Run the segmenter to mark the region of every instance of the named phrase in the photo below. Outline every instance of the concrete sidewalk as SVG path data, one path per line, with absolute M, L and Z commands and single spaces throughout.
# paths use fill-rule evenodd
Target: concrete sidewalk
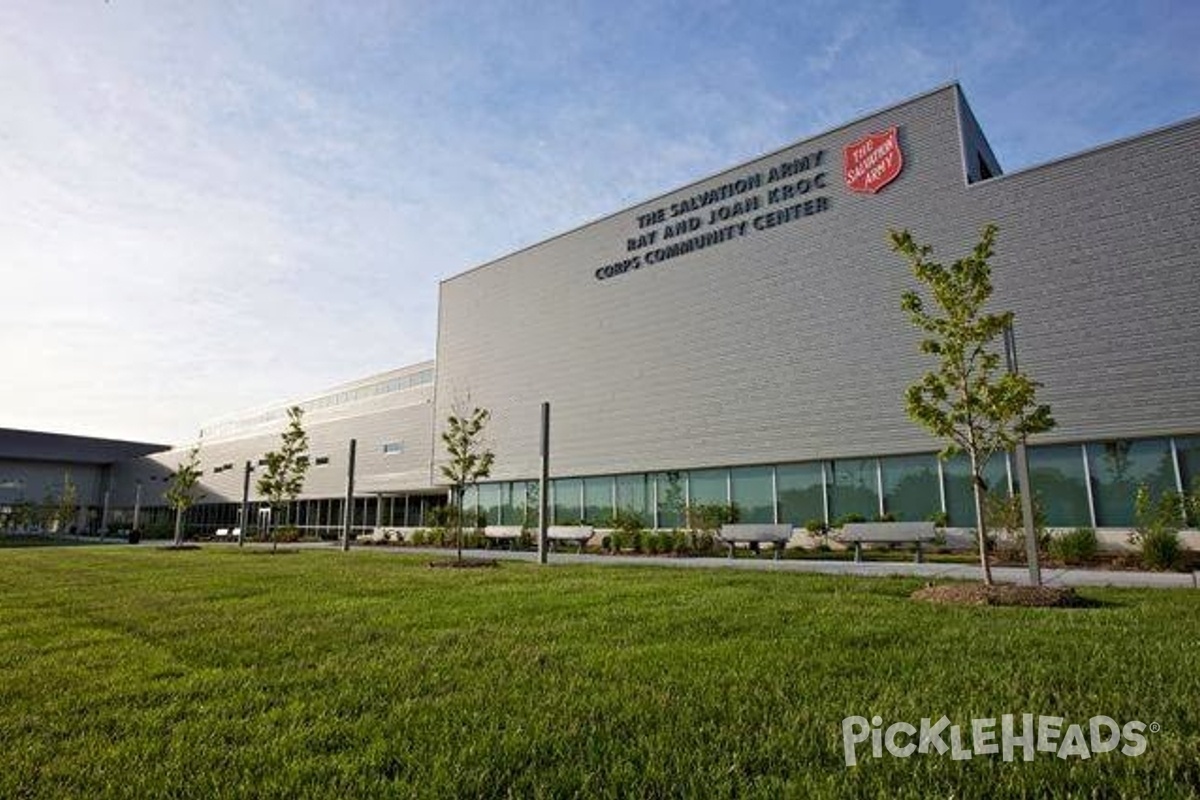
M 848 561 L 795 559 L 702 557 L 617 556 L 589 554 L 552 553 L 547 561 L 551 566 L 575 564 L 680 568 L 735 569 L 873 577 L 907 576 L 938 580 L 957 580 L 976 581 L 980 579 L 980 567 L 970 564 L 891 562 L 872 562 L 856 563 Z M 1198 588 L 1199 573 L 1164 573 L 1108 570 L 1043 568 L 1042 573 L 1043 584 L 1053 586 L 1105 586 L 1143 588 Z M 453 557 L 455 551 L 435 548 L 370 546 L 355 546 L 354 550 L 444 557 Z M 464 550 L 464 558 L 476 558 L 536 562 L 536 553 L 519 551 Z M 1030 581 L 1026 567 L 994 567 L 992 571 L 994 581 L 1002 583 L 1026 584 Z M 332 545 L 312 543 L 304 546 L 330 550 Z

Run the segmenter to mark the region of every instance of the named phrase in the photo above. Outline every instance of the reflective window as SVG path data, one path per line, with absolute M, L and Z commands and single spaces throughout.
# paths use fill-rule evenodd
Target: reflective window
M 644 527 L 652 525 L 651 493 L 648 477 L 644 474 L 616 476 L 616 503 L 617 509 L 624 513 L 631 513 L 637 515 Z
M 688 497 L 691 506 L 706 505 L 727 505 L 729 501 L 728 494 L 728 472 L 723 469 L 713 469 L 711 470 L 698 470 L 690 471 L 688 477 L 689 482 Z
M 1200 436 L 1196 437 L 1180 437 L 1175 439 L 1176 449 L 1179 459 L 1180 476 L 1183 484 L 1183 488 L 1187 491 L 1200 491 Z
M 884 509 L 898 521 L 924 521 L 940 510 L 941 502 L 938 481 L 937 458 L 932 454 L 897 456 L 881 458 L 884 496 Z
M 781 465 L 776 468 L 776 479 L 779 502 L 779 520 L 801 528 L 813 520 L 824 520 L 823 478 L 821 465 L 818 461 L 809 463 Z
M 750 523 L 774 523 L 774 499 L 772 467 L 743 467 L 731 469 L 731 483 L 732 493 L 731 502 L 738 507 L 738 521 Z
M 683 524 L 683 512 L 686 502 L 686 474 L 679 472 L 660 473 L 655 476 L 657 497 L 658 528 L 676 528 Z
M 540 493 L 540 483 L 536 481 L 529 481 L 524 483 L 525 498 L 524 527 L 533 528 L 540 524 L 540 505 L 539 501 Z
M 613 500 L 614 482 L 613 477 L 591 477 L 583 479 L 584 503 L 584 513 L 583 522 L 594 525 L 605 525 L 611 520 Z
M 1084 475 L 1083 449 L 1078 445 L 1056 445 L 1050 446 L 1029 447 L 1028 454 L 1031 483 L 1044 511 L 1047 525 L 1067 527 L 1091 525 Z
M 570 479 L 558 479 L 551 481 L 551 502 L 553 507 L 552 522 L 556 525 L 571 525 L 578 524 L 582 517 L 580 502 L 581 498 L 582 480 L 572 478 Z
M 465 517 L 469 519 L 478 507 L 479 487 L 477 486 L 469 486 L 464 488 L 463 497 L 463 512 Z
M 485 517 L 485 524 L 495 524 L 500 520 L 501 497 L 501 484 L 493 483 L 489 484 L 479 484 L 478 491 L 479 512 Z M 468 512 L 466 519 L 469 524 L 473 520 Z
M 969 458 L 962 453 L 943 462 L 942 466 L 945 483 L 947 513 L 950 525 L 958 527 L 975 527 L 976 519 Z M 1008 485 L 1007 462 L 1005 453 L 997 453 L 989 459 L 984 469 L 984 479 L 989 494 L 1004 497 L 1008 496 Z
M 522 525 L 524 521 L 525 509 L 525 482 L 502 483 L 502 500 L 500 516 L 498 523 L 504 525 Z
M 1087 444 L 1088 465 L 1092 484 L 1097 526 L 1128 527 L 1134 525 L 1134 498 L 1139 486 L 1145 484 L 1156 498 L 1163 493 L 1176 491 L 1174 468 L 1172 464 L 1169 439 L 1154 439 L 1137 441 L 1123 440 Z
M 875 520 L 879 515 L 879 498 L 877 482 L 876 459 L 848 459 L 831 462 L 830 515 L 835 520 L 842 519 L 849 515 L 858 515 L 867 520 Z

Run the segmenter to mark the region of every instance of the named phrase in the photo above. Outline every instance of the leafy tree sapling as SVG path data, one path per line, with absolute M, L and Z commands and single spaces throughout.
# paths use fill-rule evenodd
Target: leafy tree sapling
M 280 448 L 265 454 L 263 458 L 265 462 L 263 473 L 256 482 L 257 491 L 267 500 L 273 516 L 296 500 L 303 488 L 304 480 L 310 465 L 307 434 L 302 425 L 303 411 L 298 405 L 288 409 L 288 426 L 282 434 Z M 268 519 L 268 530 L 272 543 L 272 552 L 276 552 L 277 546 L 274 524 Z
M 488 477 L 494 460 L 494 454 L 481 442 L 481 434 L 491 415 L 487 409 L 476 407 L 468 414 L 456 409 L 448 416 L 446 428 L 441 435 L 448 461 L 440 466 L 440 472 L 452 487 L 454 506 L 457 510 L 455 527 L 457 560 L 462 562 L 463 516 L 463 505 L 465 490 L 482 479 Z
M 990 585 L 992 580 L 987 543 L 987 525 L 984 512 L 985 468 L 992 454 L 1012 450 L 1022 437 L 1051 430 L 1055 424 L 1048 405 L 1038 403 L 1034 395 L 1039 384 L 1020 371 L 1006 371 L 993 343 L 1012 325 L 1013 312 L 988 313 L 983 308 L 993 292 L 989 262 L 993 255 L 997 226 L 988 224 L 971 254 L 946 267 L 929 259 L 932 247 L 917 243 L 909 231 L 890 231 L 891 247 L 906 259 L 915 277 L 931 296 L 934 306 L 928 310 L 921 294 L 911 290 L 903 293 L 901 306 L 913 324 L 925 334 L 918 349 L 937 358 L 937 366 L 906 391 L 906 410 L 910 417 L 947 443 L 940 454 L 943 459 L 964 452 L 970 463 L 980 559 L 984 582 Z

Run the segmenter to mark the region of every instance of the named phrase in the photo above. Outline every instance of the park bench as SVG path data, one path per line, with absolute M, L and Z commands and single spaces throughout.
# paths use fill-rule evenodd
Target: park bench
M 582 552 L 583 548 L 594 535 L 594 526 L 580 525 L 566 525 L 562 526 L 548 526 L 547 531 L 547 539 L 552 551 L 557 542 L 572 542 L 576 544 L 578 551 Z
M 215 531 L 215 539 L 218 541 L 224 541 L 230 538 L 230 529 L 226 528 L 220 528 Z
M 502 543 L 507 543 L 510 549 L 515 549 L 517 543 L 519 543 L 523 530 L 522 526 L 490 525 L 485 527 L 484 533 L 489 548 L 493 542 Z
M 735 546 L 740 543 L 749 545 L 757 552 L 761 544 L 768 543 L 773 545 L 774 558 L 778 560 L 780 554 L 793 535 L 793 527 L 789 524 L 771 524 L 738 523 L 722 525 L 717 537 L 729 547 L 728 558 L 733 558 Z
M 936 529 L 933 522 L 865 522 L 863 523 L 847 523 L 837 537 L 842 543 L 854 545 L 854 560 L 857 564 L 862 561 L 862 544 L 915 544 L 915 563 L 922 563 L 922 544 L 935 539 Z

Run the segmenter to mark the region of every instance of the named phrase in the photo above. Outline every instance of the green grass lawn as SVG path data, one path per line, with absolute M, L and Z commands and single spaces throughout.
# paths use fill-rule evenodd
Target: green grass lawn
M 0 555 L 0 797 L 688 796 L 793 797 L 1195 796 L 1200 782 L 1200 591 L 1087 590 L 1103 607 L 1067 610 L 946 608 L 921 605 L 907 598 L 920 581 L 634 567 L 551 567 L 514 562 L 483 570 L 430 570 L 421 558 L 385 553 L 255 553 L 213 548 L 188 553 L 118 547 L 5 549 Z M 985 755 L 962 761 L 935 755 L 874 759 L 860 746 L 858 767 L 844 763 L 840 725 L 844 716 L 880 714 L 888 723 L 945 715 L 958 724 L 1005 713 L 1058 715 L 1083 726 L 1095 714 L 1162 725 L 1139 758 L 1112 752 L 1065 760 L 1043 752 L 1030 764 Z

